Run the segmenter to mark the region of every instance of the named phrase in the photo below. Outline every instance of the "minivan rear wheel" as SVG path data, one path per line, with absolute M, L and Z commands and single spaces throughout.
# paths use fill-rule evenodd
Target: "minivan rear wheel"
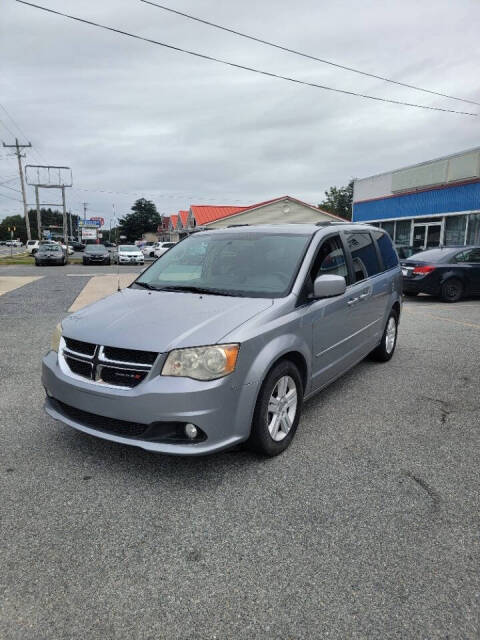
M 398 328 L 398 314 L 392 309 L 388 318 L 380 344 L 370 355 L 373 360 L 385 362 L 391 359 L 395 350 L 397 340 Z
M 281 453 L 290 445 L 297 428 L 303 404 L 303 386 L 301 377 L 297 367 L 290 360 L 283 360 L 273 367 L 263 383 L 257 399 L 250 437 L 248 443 L 250 448 L 266 456 L 275 456 Z

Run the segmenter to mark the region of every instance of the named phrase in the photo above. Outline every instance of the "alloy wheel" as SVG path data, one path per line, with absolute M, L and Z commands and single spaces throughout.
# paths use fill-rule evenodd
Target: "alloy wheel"
M 385 349 L 388 354 L 392 353 L 395 344 L 397 329 L 397 324 L 394 316 L 390 316 L 387 325 L 385 337 Z
M 279 378 L 273 389 L 268 403 L 267 412 L 267 420 L 268 430 L 272 439 L 276 442 L 279 442 L 285 438 L 289 432 L 294 422 L 297 410 L 298 397 L 297 392 L 297 387 L 292 377 L 286 375 Z

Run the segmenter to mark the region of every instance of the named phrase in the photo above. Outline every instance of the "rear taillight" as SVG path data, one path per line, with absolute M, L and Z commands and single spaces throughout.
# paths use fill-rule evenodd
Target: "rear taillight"
M 436 267 L 431 265 L 427 265 L 425 266 L 418 266 L 413 269 L 413 274 L 425 275 L 430 273 L 434 271 Z

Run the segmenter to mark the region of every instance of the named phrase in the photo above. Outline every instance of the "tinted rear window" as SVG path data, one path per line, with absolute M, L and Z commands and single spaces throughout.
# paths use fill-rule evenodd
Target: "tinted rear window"
M 375 246 L 369 232 L 359 232 L 357 233 L 349 233 L 347 236 L 347 242 L 352 258 L 354 270 L 354 282 L 358 282 L 375 275 L 381 271 Z
M 390 237 L 385 233 L 380 231 L 376 231 L 372 233 L 377 243 L 383 260 L 384 266 L 386 270 L 390 269 L 398 265 L 398 260 L 397 255 L 393 246 Z
M 456 254 L 450 250 L 447 251 L 439 248 L 427 250 L 413 255 L 409 258 L 412 260 L 418 260 L 424 262 L 434 262 L 447 261 Z

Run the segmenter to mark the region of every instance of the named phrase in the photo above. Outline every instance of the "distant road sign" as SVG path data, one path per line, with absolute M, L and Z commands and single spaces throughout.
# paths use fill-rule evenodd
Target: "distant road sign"
M 79 222 L 79 226 L 82 227 L 90 227 L 99 228 L 101 225 L 100 219 L 89 219 L 87 220 L 80 220 Z
M 91 239 L 96 240 L 97 238 L 97 233 L 96 229 L 90 228 L 82 228 L 82 239 L 84 240 Z
M 105 222 L 104 218 L 102 217 L 91 217 L 90 220 L 97 221 L 99 221 L 101 227 L 104 226 Z

